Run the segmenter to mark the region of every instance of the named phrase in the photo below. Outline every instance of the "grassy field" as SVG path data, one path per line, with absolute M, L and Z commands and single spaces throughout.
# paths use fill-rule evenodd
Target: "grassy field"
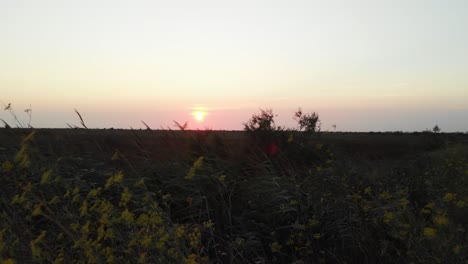
M 468 254 L 468 135 L 437 133 L 306 133 L 294 131 L 276 131 L 260 138 L 242 132 L 230 131 L 200 131 L 85 129 L 0 129 L 0 263 L 63 263 L 67 262 L 90 263 L 413 263 L 466 263 Z

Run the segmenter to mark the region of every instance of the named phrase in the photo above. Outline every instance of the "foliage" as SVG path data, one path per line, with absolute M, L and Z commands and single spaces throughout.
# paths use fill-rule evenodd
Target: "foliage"
M 398 159 L 369 160 L 354 154 L 348 154 L 317 139 L 294 133 L 285 138 L 275 138 L 280 149 L 275 156 L 265 155 L 244 138 L 214 137 L 217 132 L 163 131 L 141 130 L 133 138 L 120 136 L 119 146 L 128 140 L 137 150 L 122 149 L 107 153 L 105 149 L 114 149 L 100 141 L 106 167 L 99 161 L 86 161 L 86 151 L 46 158 L 44 146 L 36 143 L 43 135 L 41 130 L 25 134 L 16 153 L 0 160 L 0 263 L 66 262 L 93 263 L 101 262 L 160 263 L 453 263 L 463 263 L 468 257 L 466 230 L 468 215 L 468 145 L 461 140 L 446 143 L 427 151 L 422 150 L 414 156 L 402 156 Z M 81 148 L 91 150 L 96 144 L 83 142 Z M 91 133 L 90 129 L 66 133 Z M 162 137 L 155 147 L 147 143 L 155 141 Z M 102 153 L 92 152 L 93 158 Z M 142 139 L 145 135 L 149 140 L 145 143 Z
M 175 121 L 173 121 L 176 127 L 180 129 L 179 130 L 183 131 L 187 130 L 188 126 L 188 121 L 187 121 L 183 124 L 180 123 L 174 120 Z
M 281 127 L 277 127 L 274 120 L 275 115 L 274 114 L 272 110 L 273 109 L 260 109 L 260 114 L 256 114 L 252 115 L 252 116 L 247 123 L 244 123 L 244 130 L 248 132 L 269 132 L 279 130 L 281 130 Z
M 32 109 L 31 105 L 28 109 L 25 109 L 24 111 L 28 116 L 29 119 L 27 125 L 20 121 L 18 117 L 11 104 L 11 103 L 5 104 L 1 99 L 0 102 L 3 106 L 4 107 L 4 111 L 8 111 L 10 114 L 10 115 L 15 121 L 17 125 L 17 127 L 22 128 L 26 128 L 24 127 L 31 128 L 32 128 L 31 124 L 32 116 Z M 0 119 L 4 124 L 5 126 L 3 127 L 7 128 L 11 128 L 11 127 L 5 120 L 1 119 Z
M 295 113 L 294 118 L 298 123 L 299 127 L 299 130 L 303 130 L 307 132 L 318 132 L 320 129 L 320 122 L 318 114 L 314 112 L 304 114 L 301 109 L 300 107 Z M 336 130 L 336 125 L 335 128 Z
M 95 185 L 76 177 L 63 179 L 59 164 L 50 169 L 43 169 L 31 159 L 29 154 L 33 137 L 36 132 L 32 131 L 28 136 L 23 139 L 21 150 L 16 156 L 14 161 L 3 161 L 1 171 L 0 183 L 7 196 L 3 196 L 0 202 L 0 260 L 14 260 L 18 263 L 45 262 L 63 263 L 70 260 L 75 260 L 80 263 L 121 262 L 128 261 L 142 263 L 180 263 L 186 260 L 199 261 L 204 257 L 200 251 L 200 228 L 196 225 L 181 225 L 171 222 L 164 206 L 155 194 L 148 191 L 143 178 L 127 179 L 122 171 L 116 171 L 113 175 L 103 176 L 102 183 Z

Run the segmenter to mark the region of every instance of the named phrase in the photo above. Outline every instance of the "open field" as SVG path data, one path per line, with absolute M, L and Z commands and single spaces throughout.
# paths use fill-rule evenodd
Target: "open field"
M 468 257 L 468 135 L 436 133 L 329 133 L 307 134 L 295 131 L 274 132 L 260 138 L 238 131 L 105 130 L 71 129 L 0 129 L 0 259 L 0 263 L 51 262 L 62 263 L 72 259 L 84 263 L 392 263 L 404 262 L 425 263 L 465 263 Z

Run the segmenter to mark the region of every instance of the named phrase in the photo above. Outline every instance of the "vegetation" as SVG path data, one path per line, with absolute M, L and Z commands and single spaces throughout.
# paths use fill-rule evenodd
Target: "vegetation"
M 304 114 L 301 109 L 300 107 L 299 110 L 296 112 L 294 117 L 297 121 L 299 126 L 299 130 L 303 130 L 307 132 L 318 132 L 320 129 L 320 123 L 318 114 L 314 112 L 312 113 L 308 113 Z
M 273 109 L 265 109 L 267 110 L 260 109 L 260 114 L 254 114 L 247 123 L 244 123 L 244 130 L 248 132 L 256 131 L 257 132 L 265 132 L 276 131 L 281 130 L 281 127 L 277 126 L 276 125 L 274 119 L 275 116 L 272 110 Z
M 439 133 L 403 134 L 362 134 L 324 133 L 320 138 L 314 134 L 280 129 L 275 125 L 273 112 L 268 110 L 256 115 L 246 124 L 247 135 L 252 131 L 269 132 L 264 144 L 274 143 L 277 149 L 273 154 L 251 143 L 260 138 L 232 132 L 152 130 L 131 131 L 79 129 L 58 131 L 23 129 L 0 129 L 0 140 L 5 149 L 0 152 L 0 263 L 62 263 L 72 261 L 80 263 L 335 263 L 464 263 L 468 257 L 467 229 L 468 225 L 468 136 Z M 317 115 L 304 115 L 316 121 Z

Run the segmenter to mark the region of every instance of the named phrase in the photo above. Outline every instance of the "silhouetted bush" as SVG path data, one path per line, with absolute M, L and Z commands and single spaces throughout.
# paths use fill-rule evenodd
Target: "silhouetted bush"
M 244 123 L 244 130 L 248 132 L 268 132 L 281 130 L 281 127 L 277 127 L 274 120 L 275 115 L 273 113 L 272 109 L 265 109 L 267 110 L 260 109 L 260 114 L 254 114 L 251 118 L 247 123 Z
M 300 107 L 296 112 L 294 116 L 294 119 L 298 122 L 299 128 L 299 130 L 303 130 L 307 132 L 316 132 L 320 131 L 320 122 L 318 114 L 314 112 L 304 114 L 301 109 Z

